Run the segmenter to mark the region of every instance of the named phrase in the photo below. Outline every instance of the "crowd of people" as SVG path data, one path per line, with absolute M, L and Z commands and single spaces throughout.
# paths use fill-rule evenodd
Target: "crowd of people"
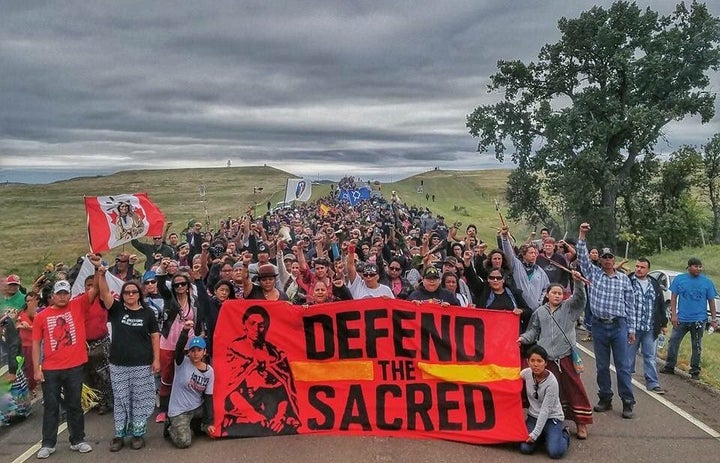
M 96 272 L 84 280 L 84 294 L 71 299 L 71 284 L 79 277 L 83 256 L 73 267 L 49 265 L 27 291 L 15 275 L 6 276 L 2 285 L 3 345 L 11 359 L 7 381 L 25 381 L 26 397 L 16 396 L 16 416 L 29 412 L 28 399 L 43 388 L 43 439 L 37 458 L 47 458 L 55 451 L 61 401 L 67 418 L 71 449 L 84 453 L 93 450 L 85 440 L 80 402 L 83 382 L 97 391 L 96 413 L 113 413 L 115 432 L 109 450 L 118 452 L 128 443 L 135 451 L 144 447 L 148 421 L 153 417 L 165 426 L 164 435 L 180 449 L 190 446 L 193 435 L 212 432 L 213 338 L 222 303 L 232 298 L 279 300 L 304 305 L 374 297 L 398 298 L 421 303 L 510 311 L 518 316 L 518 342 L 522 359 L 528 438 L 520 450 L 530 454 L 543 440 L 551 457 L 561 458 L 570 442 L 565 420 L 575 421 L 577 438 L 586 440 L 593 413 L 613 409 L 609 359 L 614 358 L 623 418 L 633 418 L 634 398 L 630 379 L 640 347 L 647 389 L 662 394 L 655 365 L 655 340 L 668 324 L 661 288 L 648 275 L 650 261 L 640 258 L 629 276 L 617 266 L 612 249 L 588 247 L 589 223 L 581 224 L 578 241 L 553 239 L 548 229 L 517 242 L 506 226 L 500 227 L 492 247 L 478 238 L 476 225 L 447 224 L 427 208 L 407 206 L 394 193 L 389 201 L 379 196 L 351 205 L 331 195 L 317 202 L 298 204 L 257 217 L 249 214 L 222 219 L 216 232 L 205 231 L 202 222 L 191 221 L 183 232 L 171 232 L 172 222 L 148 243 L 135 239 L 130 243 L 138 253 L 119 252 L 110 265 L 100 255 L 87 255 Z M 696 328 L 705 320 L 705 301 L 711 301 L 712 325 L 717 327 L 713 283 L 702 275 L 702 262 L 693 258 L 688 263 L 688 273 L 672 282 L 671 321 L 674 327 L 665 372 L 673 374 L 680 340 L 689 331 L 694 341 L 690 375 L 699 378 L 702 331 Z M 599 402 L 592 407 L 576 365 L 575 326 L 581 320 L 591 331 L 596 358 Z M 108 272 L 124 282 L 117 301 L 103 275 Z M 358 188 L 353 177 L 346 177 L 333 191 Z

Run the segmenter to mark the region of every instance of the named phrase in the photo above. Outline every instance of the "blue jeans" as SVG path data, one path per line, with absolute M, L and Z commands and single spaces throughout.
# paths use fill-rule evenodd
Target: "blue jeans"
M 694 375 L 699 374 L 701 370 L 700 365 L 702 346 L 702 338 L 704 330 L 704 322 L 680 322 L 677 326 L 673 328 L 669 342 L 668 352 L 666 360 L 666 368 L 675 368 L 677 361 L 677 357 L 680 344 L 685 335 L 690 331 L 691 339 L 691 350 L 692 348 L 689 374 Z
M 656 345 L 655 338 L 652 331 L 636 331 L 636 339 L 634 343 L 628 346 L 628 355 L 630 363 L 630 369 L 631 373 L 635 373 L 636 358 L 639 348 L 643 358 L 643 370 L 646 387 L 649 390 L 660 386 L 656 366 Z
M 612 400 L 613 394 L 609 367 L 611 353 L 615 364 L 618 387 L 618 394 L 624 403 L 634 404 L 635 402 L 632 388 L 631 377 L 628 355 L 628 330 L 625 318 L 620 317 L 609 323 L 601 321 L 594 316 L 592 329 L 594 350 L 596 358 L 598 393 L 600 400 L 608 402 Z
M 548 419 L 539 438 L 533 443 L 524 442 L 520 444 L 520 451 L 524 454 L 531 454 L 536 450 L 538 445 L 544 442 L 548 456 L 553 459 L 559 459 L 563 457 L 568 448 L 570 439 L 569 434 L 562 420 L 556 419 Z M 534 416 L 528 415 L 526 419 L 526 425 L 528 430 L 528 434 L 534 430 L 537 420 Z
M 54 448 L 57 443 L 57 434 L 59 422 L 59 414 L 61 401 L 66 413 L 70 444 L 75 445 L 85 440 L 84 424 L 84 416 L 81 404 L 81 396 L 84 373 L 82 365 L 74 368 L 59 370 L 43 370 L 44 382 L 41 383 L 43 395 L 43 414 L 42 447 Z M 61 400 L 61 391 L 64 397 Z
M 590 332 L 592 331 L 592 321 L 593 317 L 591 312 L 589 298 L 586 301 L 583 319 L 583 324 L 586 329 Z

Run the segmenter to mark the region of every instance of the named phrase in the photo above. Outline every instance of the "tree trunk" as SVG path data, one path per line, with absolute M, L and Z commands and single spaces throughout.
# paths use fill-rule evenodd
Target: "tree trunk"
M 720 196 L 718 192 L 711 183 L 708 190 L 711 207 L 713 215 L 712 228 L 712 241 L 717 244 L 720 244 Z

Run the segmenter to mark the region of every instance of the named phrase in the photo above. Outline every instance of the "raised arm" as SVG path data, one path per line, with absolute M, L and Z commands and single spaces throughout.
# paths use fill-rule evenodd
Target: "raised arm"
M 97 264 L 94 279 L 93 288 L 97 288 L 100 299 L 103 303 L 104 306 L 108 311 L 115 301 L 107 283 L 106 277 L 107 267 L 103 266 L 100 258 L 97 255 L 99 262 Z M 92 265 L 96 265 L 96 260 L 91 259 Z

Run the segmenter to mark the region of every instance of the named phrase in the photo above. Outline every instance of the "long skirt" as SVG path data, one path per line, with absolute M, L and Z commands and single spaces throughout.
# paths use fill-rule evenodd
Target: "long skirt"
M 571 354 L 558 360 L 552 360 L 547 362 L 547 369 L 555 375 L 559 385 L 560 400 L 563 407 L 565 418 L 579 424 L 593 424 L 592 409 L 583 383 L 579 374 L 575 371 Z
M 110 364 L 111 381 L 114 399 L 114 415 L 115 437 L 142 436 L 146 433 L 148 420 L 154 410 L 155 402 L 155 384 L 151 365 L 135 366 L 122 366 Z

